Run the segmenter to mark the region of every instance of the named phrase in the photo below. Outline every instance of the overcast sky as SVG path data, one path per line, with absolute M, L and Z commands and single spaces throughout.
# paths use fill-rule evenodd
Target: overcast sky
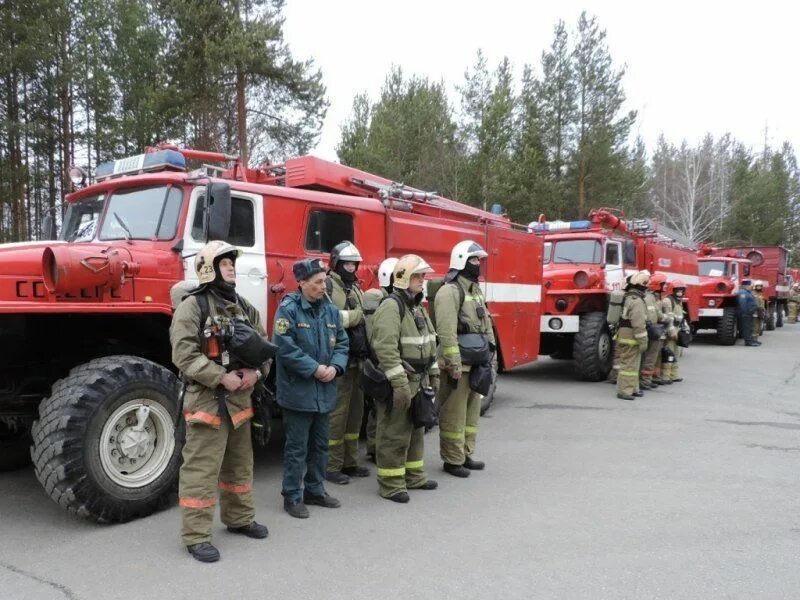
M 470 0 L 287 0 L 284 34 L 296 59 L 313 58 L 322 71 L 330 105 L 319 145 L 312 153 L 325 158 L 336 159 L 335 147 L 340 138 L 340 126 L 350 115 L 354 94 L 366 90 L 374 101 L 392 64 L 453 86 L 462 82 L 465 69 L 474 65 L 477 50 L 482 47 L 492 68 L 507 55 L 520 73 L 523 64 L 530 63 L 540 72 L 540 55 L 551 44 L 554 24 L 561 18 L 572 31 L 582 10 L 598 17 L 599 25 L 607 31 L 607 40 L 615 65 L 628 67 L 624 82 L 630 108 L 639 111 L 636 128 L 651 151 L 660 132 L 675 142 L 685 139 L 694 144 L 708 131 L 717 136 L 729 130 L 736 138 L 755 148 L 763 148 L 766 126 L 770 145 L 776 146 L 788 139 L 797 149 L 800 142 L 800 9 L 795 1 L 724 2 L 672 0 L 668 2 L 639 1 L 505 0 L 474 1 Z M 449 94 L 450 101 L 457 102 L 456 93 Z

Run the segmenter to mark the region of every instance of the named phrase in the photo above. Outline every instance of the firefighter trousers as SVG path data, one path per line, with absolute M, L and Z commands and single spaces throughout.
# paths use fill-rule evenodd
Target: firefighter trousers
M 615 340 L 613 344 L 613 353 L 612 368 L 608 375 L 608 380 L 613 383 L 617 382 L 618 375 L 620 367 L 620 354 L 619 345 Z
M 253 469 L 253 457 L 250 421 L 245 422 L 237 429 L 233 428 L 230 418 L 225 416 L 218 430 L 203 424 L 187 424 L 186 441 L 182 451 L 183 461 L 179 476 L 179 502 L 182 513 L 181 537 L 185 546 L 211 541 L 213 518 L 219 492 L 221 521 L 232 528 L 247 525 L 254 521 L 255 509 L 252 491 Z
M 788 323 L 797 323 L 798 317 L 798 306 L 800 306 L 797 302 L 788 302 Z
M 458 465 L 463 465 L 467 456 L 472 456 L 475 450 L 478 425 L 480 417 L 481 395 L 471 390 L 469 386 L 469 372 L 463 372 L 454 388 L 451 384 L 451 380 L 446 375 L 442 377 L 439 390 L 439 402 L 440 455 L 443 462 Z
M 617 380 L 617 392 L 623 394 L 629 395 L 640 391 L 639 384 L 639 374 L 642 355 L 640 351 L 639 342 L 633 339 L 627 339 L 617 337 L 616 344 L 619 349 L 619 368 Z
M 664 362 L 662 365 L 662 379 L 666 381 L 671 381 L 676 379 L 679 377 L 678 362 L 680 350 L 677 344 L 677 340 L 668 339 L 665 343 L 665 346 L 671 350 L 674 355 L 674 362 L 668 363 Z
M 392 406 L 392 401 L 390 400 L 380 401 L 376 407 L 377 419 L 376 453 L 377 475 L 380 496 L 388 498 L 406 490 L 419 487 L 426 483 L 427 477 L 424 468 L 424 428 L 414 428 L 410 408 L 406 410 L 399 410 Z M 415 389 L 412 384 L 412 394 Z
M 371 454 L 374 456 L 376 452 L 377 419 L 376 412 L 376 407 L 373 400 L 370 404 L 367 416 L 366 429 L 366 450 L 367 454 Z
M 758 317 L 753 317 L 752 321 L 753 337 L 756 338 L 761 336 L 763 331 L 763 327 L 762 320 Z
M 356 363 L 349 366 L 343 376 L 337 380 L 337 400 L 335 408 L 330 414 L 329 455 L 327 472 L 339 472 L 345 467 L 353 467 L 357 465 L 358 447 L 364 408 L 363 393 L 358 382 L 360 371 L 360 364 Z
M 663 340 L 657 339 L 651 339 L 648 344 L 648 348 L 642 358 L 640 377 L 641 381 L 648 384 L 652 383 L 654 377 L 658 378 L 658 371 L 657 369 L 663 345 Z

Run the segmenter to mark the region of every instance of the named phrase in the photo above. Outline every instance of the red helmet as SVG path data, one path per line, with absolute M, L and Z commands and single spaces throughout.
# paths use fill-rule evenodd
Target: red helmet
M 674 293 L 675 290 L 679 288 L 685 291 L 687 286 L 680 280 L 676 279 L 668 284 L 667 292 L 670 294 Z
M 650 278 L 649 289 L 653 291 L 662 291 L 662 285 L 666 283 L 667 279 L 664 274 L 659 272 L 655 272 Z

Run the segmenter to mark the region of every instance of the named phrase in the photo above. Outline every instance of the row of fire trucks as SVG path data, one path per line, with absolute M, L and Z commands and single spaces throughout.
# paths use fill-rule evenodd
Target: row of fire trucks
M 623 285 L 626 275 L 636 270 L 660 271 L 688 285 L 687 311 L 695 328 L 714 327 L 723 343 L 733 343 L 736 331 L 726 321 L 742 276 L 763 276 L 772 285 L 776 315 L 788 281 L 785 250 L 777 260 L 767 248 L 695 249 L 691 243 L 647 220 L 627 220 L 610 209 L 593 210 L 588 220 L 568 223 L 539 221 L 523 227 L 506 218 L 352 168 L 308 156 L 250 169 L 231 156 L 163 145 L 138 155 L 97 166 L 94 182 L 71 193 L 57 240 L 51 218 L 44 225 L 48 240 L 0 245 L 0 343 L 6 351 L 0 366 L 0 470 L 31 460 L 46 493 L 71 513 L 101 521 L 124 521 L 151 513 L 174 497 L 180 452 L 173 435 L 180 385 L 170 358 L 168 331 L 173 308 L 169 291 L 177 281 L 196 281 L 192 258 L 208 239 L 225 239 L 243 250 L 237 262 L 237 290 L 259 310 L 269 329 L 281 297 L 296 289 L 291 265 L 301 257 L 326 257 L 333 246 L 345 239 L 355 242 L 364 257 L 358 272 L 363 289 L 377 286 L 377 267 L 385 257 L 420 253 L 440 276 L 447 272 L 451 247 L 467 238 L 478 242 L 489 251 L 483 285 L 496 328 L 498 372 L 536 361 L 541 354 L 574 359 L 581 379 L 601 380 L 610 370 L 612 340 L 605 319 L 607 292 Z

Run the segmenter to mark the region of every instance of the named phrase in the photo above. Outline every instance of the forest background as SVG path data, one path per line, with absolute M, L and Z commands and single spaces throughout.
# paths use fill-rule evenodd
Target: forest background
M 613 207 L 632 217 L 651 217 L 697 242 L 781 244 L 792 250 L 793 262 L 800 260 L 800 171 L 792 144 L 751 148 L 728 133 L 692 144 L 662 134 L 652 149 L 635 136 L 637 113 L 625 109 L 624 68 L 612 59 L 603 28 L 596 18 L 584 13 L 574 24 L 554 23 L 552 39 L 538 58 L 517 72 L 508 59 L 490 65 L 479 48 L 454 95 L 446 84 L 392 67 L 376 100 L 357 92 L 336 149 L 340 162 L 486 209 L 498 204 L 516 222 L 527 223 L 544 214 L 550 220 L 582 218 L 594 207 Z M 90 173 L 100 162 L 137 153 L 160 141 L 241 155 L 252 165 L 273 163 L 314 150 L 328 106 L 323 74 L 311 60 L 296 61 L 283 37 L 284 0 L 14 0 L 0 5 L 0 242 L 40 239 L 42 217 L 50 211 L 61 218 L 65 195 L 73 189 L 67 170 L 74 163 Z

